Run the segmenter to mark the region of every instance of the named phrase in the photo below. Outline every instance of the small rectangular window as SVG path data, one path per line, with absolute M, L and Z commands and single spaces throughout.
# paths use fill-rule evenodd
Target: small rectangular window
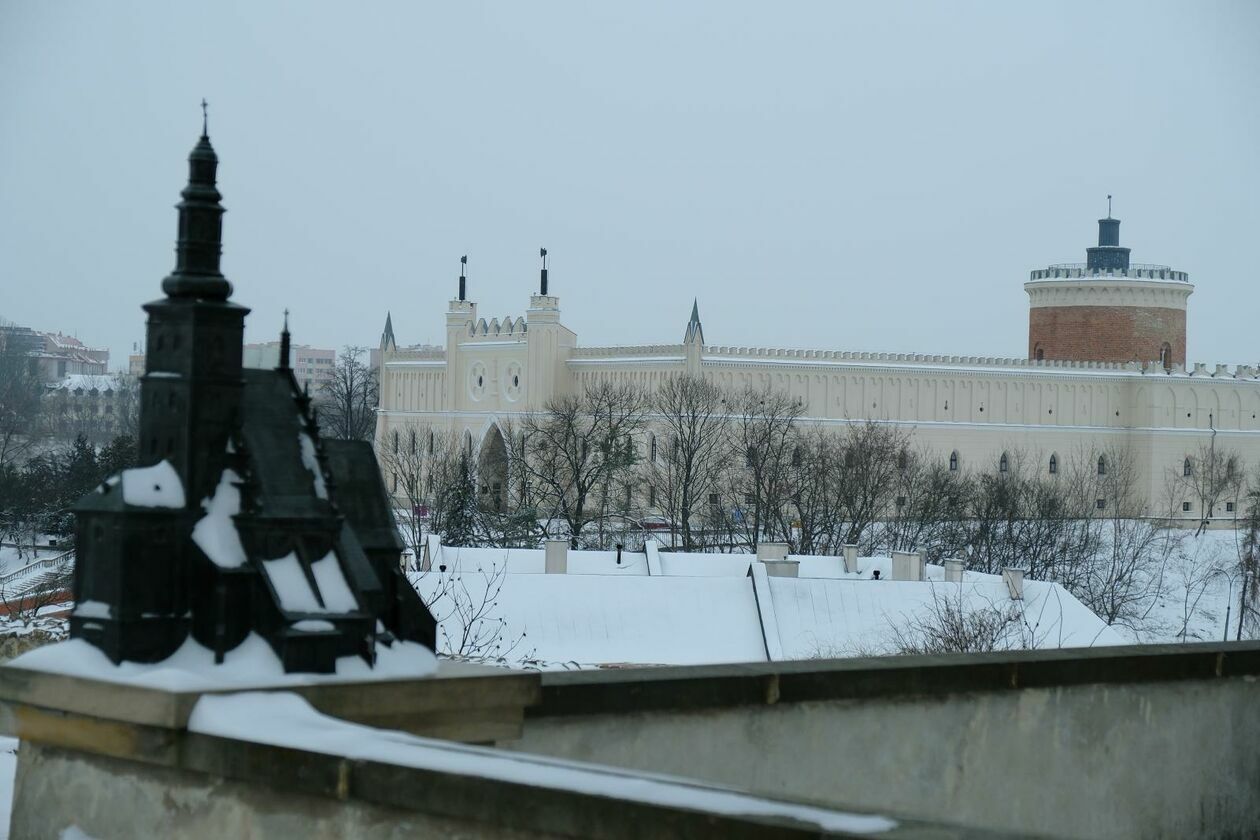
M 1104 510 L 1106 506 L 1106 500 L 1103 498 L 1097 498 L 1096 501 L 1096 509 L 1100 510 Z
M 1235 502 L 1226 502 L 1226 512 L 1235 512 Z
M 716 493 L 710 493 L 709 496 L 709 504 L 716 506 L 719 504 L 719 495 Z
M 906 502 L 906 496 L 898 496 L 896 499 L 896 506 L 901 507 L 905 506 Z
M 1182 508 L 1182 512 L 1189 512 L 1191 509 L 1191 503 L 1188 501 L 1183 501 Z

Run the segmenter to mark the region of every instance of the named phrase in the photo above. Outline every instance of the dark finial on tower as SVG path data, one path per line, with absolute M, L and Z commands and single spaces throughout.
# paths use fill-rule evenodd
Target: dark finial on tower
M 1112 211 L 1112 195 L 1108 193 L 1107 197 L 1108 205 L 1108 214 L 1107 218 L 1111 219 Z
M 201 107 L 203 111 L 203 130 L 202 137 L 208 137 L 208 104 L 204 96 L 201 102 Z
M 458 296 L 458 300 L 462 301 L 466 300 L 466 275 L 467 256 L 465 255 L 460 258 L 461 267 L 459 279 Z
M 203 133 L 189 157 L 189 178 L 178 205 L 179 217 L 177 248 L 177 264 L 174 271 L 162 283 L 163 292 L 172 297 L 226 300 L 233 289 L 220 271 L 222 216 L 224 212 L 216 185 L 218 159 L 206 132 L 205 104 L 203 100 Z
M 547 257 L 547 248 L 540 248 L 540 256 L 542 260 L 540 291 L 540 295 L 546 296 L 548 293 L 548 280 Z
M 288 319 L 289 311 L 286 307 L 284 311 L 284 321 L 281 336 L 281 343 L 278 368 L 283 369 L 290 369 L 290 354 L 291 338 L 288 325 Z

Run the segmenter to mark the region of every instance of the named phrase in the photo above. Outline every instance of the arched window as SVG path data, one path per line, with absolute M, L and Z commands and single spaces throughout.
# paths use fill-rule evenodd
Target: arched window
M 951 453 L 949 460 L 949 471 L 954 472 L 958 471 L 959 461 L 958 453 L 955 451 Z
M 1172 358 L 1171 347 L 1169 343 L 1166 342 L 1162 344 L 1160 351 L 1160 361 L 1161 365 L 1166 371 L 1171 369 L 1172 365 Z
M 397 454 L 399 450 L 399 434 L 396 429 L 392 434 L 392 450 L 394 454 Z
M 1044 348 L 1039 344 L 1035 346 L 1034 355 L 1035 360 L 1044 360 Z
M 897 465 L 899 470 L 904 471 L 908 468 L 908 455 L 907 451 L 903 449 L 898 454 Z
M 1009 459 L 1007 453 L 1003 452 L 1001 456 L 1000 456 L 998 468 L 1000 473 L 1007 473 L 1009 470 Z
M 435 435 L 434 430 L 430 429 L 428 437 L 428 451 L 429 455 L 433 455 L 435 447 Z
M 1193 476 L 1193 469 L 1191 459 L 1186 457 L 1183 463 L 1183 476 L 1188 477 Z
M 1235 477 L 1236 471 L 1236 458 L 1233 457 L 1229 457 L 1226 464 L 1226 478 L 1231 480 Z
M 1107 471 L 1107 468 L 1105 456 L 1099 456 L 1097 464 L 1097 475 L 1106 475 Z
M 800 446 L 796 446 L 793 451 L 791 463 L 793 467 L 800 467 L 803 461 L 802 450 Z
M 413 427 L 409 432 L 409 450 L 411 455 L 414 456 L 417 450 L 417 441 L 415 429 Z
M 650 451 L 650 461 L 655 463 L 657 459 L 657 442 L 656 435 L 652 432 L 649 437 Z
M 1058 463 L 1056 454 L 1051 454 L 1049 461 L 1049 473 L 1053 475 L 1058 473 Z

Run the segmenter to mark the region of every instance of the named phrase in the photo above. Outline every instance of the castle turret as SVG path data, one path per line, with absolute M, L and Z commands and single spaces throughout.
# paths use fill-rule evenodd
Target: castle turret
M 1130 249 L 1119 244 L 1119 220 L 1111 217 L 1109 196 L 1108 217 L 1098 220 L 1098 245 L 1087 248 L 1086 263 L 1058 264 L 1032 271 L 1025 289 L 1030 296 L 1029 351 L 1030 359 L 1113 362 L 1157 362 L 1168 368 L 1186 363 L 1186 312 L 1188 298 L 1195 288 L 1188 281 L 1188 274 L 1164 265 L 1130 263 Z

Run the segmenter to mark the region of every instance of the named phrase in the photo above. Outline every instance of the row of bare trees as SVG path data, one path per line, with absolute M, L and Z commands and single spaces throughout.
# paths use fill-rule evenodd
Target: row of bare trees
M 407 517 L 415 546 L 426 530 L 442 534 L 448 544 L 536 545 L 543 536 L 568 538 L 573 546 L 605 548 L 642 541 L 645 527 L 659 531 L 670 549 L 686 551 L 749 551 L 765 540 L 786 542 L 794 554 L 840 554 L 844 544 L 858 544 L 862 551 L 925 550 L 930 560 L 959 556 L 973 569 L 993 573 L 1006 566 L 1024 567 L 1033 578 L 1060 581 L 1110 623 L 1137 623 L 1150 608 L 1181 545 L 1178 533 L 1165 527 L 1172 519 L 1184 522 L 1186 501 L 1205 520 L 1234 512 L 1241 525 L 1254 512 L 1253 538 L 1239 549 L 1239 564 L 1254 566 L 1260 551 L 1260 496 L 1247 494 L 1243 465 L 1235 454 L 1209 442 L 1188 456 L 1180 469 L 1169 470 L 1162 498 L 1152 498 L 1133 451 L 1083 449 L 1049 459 L 1044 453 L 1011 451 L 986 471 L 967 471 L 917 447 L 905 427 L 874 422 L 823 425 L 802 419 L 802 403 L 780 392 L 749 389 L 732 393 L 701 377 L 683 376 L 665 381 L 651 395 L 620 383 L 598 381 L 493 428 L 478 447 L 468 438 L 429 428 L 408 429 L 377 447 L 394 492 L 424 517 Z M 1247 590 L 1255 591 L 1255 573 L 1249 573 Z

